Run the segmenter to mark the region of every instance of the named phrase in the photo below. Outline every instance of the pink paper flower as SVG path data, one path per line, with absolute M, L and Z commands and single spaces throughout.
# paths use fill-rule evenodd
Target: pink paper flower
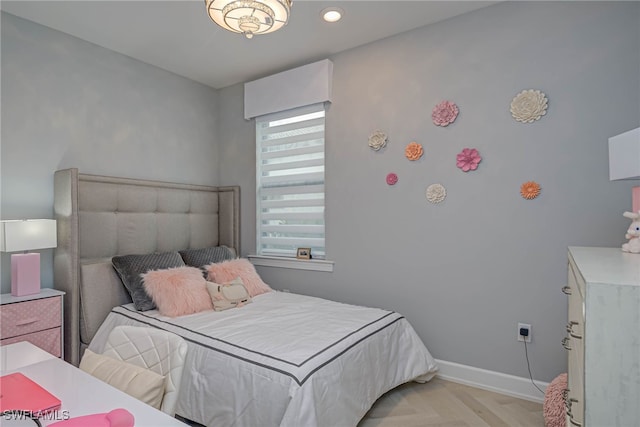
M 398 176 L 394 173 L 389 173 L 386 177 L 386 183 L 389 185 L 394 185 L 396 184 L 398 180 Z
M 475 149 L 464 148 L 457 156 L 457 167 L 461 169 L 462 171 L 467 172 L 471 170 L 476 170 L 482 158 L 479 154 L 479 152 Z
M 459 112 L 459 110 L 456 104 L 452 102 L 448 101 L 443 101 L 435 106 L 432 112 L 432 119 L 434 124 L 440 126 L 447 126 L 455 121 Z

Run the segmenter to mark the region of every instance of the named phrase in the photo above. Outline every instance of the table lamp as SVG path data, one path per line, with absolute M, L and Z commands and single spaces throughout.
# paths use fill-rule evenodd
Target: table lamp
M 609 150 L 609 170 L 610 180 L 636 179 L 640 179 L 640 127 L 610 138 L 608 139 Z M 640 210 L 640 186 L 635 186 L 632 190 L 632 212 L 637 214 Z
M 56 221 L 49 219 L 30 219 L 28 220 L 14 220 L 0 221 L 0 252 L 18 252 L 22 251 L 25 253 L 11 254 L 11 296 L 21 296 L 35 294 L 40 292 L 40 253 L 27 251 L 57 247 Z

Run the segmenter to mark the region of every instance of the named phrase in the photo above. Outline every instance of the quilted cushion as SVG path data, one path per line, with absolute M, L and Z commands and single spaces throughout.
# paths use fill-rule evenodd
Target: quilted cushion
M 114 328 L 109 335 L 103 351 L 104 355 L 146 368 L 159 374 L 165 376 L 165 392 L 162 404 L 161 410 L 173 416 L 174 414 L 187 351 L 187 342 L 178 335 L 165 331 L 146 327 L 126 326 L 122 325 Z
M 103 355 L 94 353 L 86 349 L 80 364 L 80 369 L 103 381 L 148 404 L 159 410 L 163 399 L 165 384 L 165 377 L 157 373 L 141 367 Z
M 218 247 L 213 247 L 198 249 L 191 249 L 179 251 L 179 253 L 186 265 L 200 268 L 212 263 L 217 263 L 235 258 L 235 252 L 227 246 L 216 246 Z
M 131 255 L 117 256 L 112 258 L 112 263 L 115 269 L 129 293 L 137 310 L 142 311 L 147 311 L 157 307 L 145 290 L 141 275 L 151 270 L 157 270 L 185 266 L 183 261 L 178 252 L 166 252 L 164 253 L 159 253 L 139 255 Z

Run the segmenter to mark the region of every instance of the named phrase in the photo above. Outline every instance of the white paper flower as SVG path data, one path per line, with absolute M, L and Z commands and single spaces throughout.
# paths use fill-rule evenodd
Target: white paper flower
M 446 195 L 446 190 L 444 186 L 438 183 L 437 184 L 433 184 L 427 187 L 426 193 L 426 197 L 429 202 L 436 204 L 441 202 L 445 199 Z
M 378 151 L 382 148 L 386 146 L 387 142 L 387 135 L 383 132 L 378 130 L 370 135 L 368 144 L 371 149 Z
M 511 103 L 510 111 L 514 119 L 519 122 L 526 123 L 531 123 L 539 119 L 546 114 L 548 100 L 545 95 L 545 94 L 538 90 L 533 90 L 524 90 L 514 97 Z

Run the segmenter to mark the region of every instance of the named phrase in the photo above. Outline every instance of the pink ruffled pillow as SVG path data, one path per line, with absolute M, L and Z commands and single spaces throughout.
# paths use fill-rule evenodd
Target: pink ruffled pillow
M 273 290 L 265 283 L 262 280 L 251 263 L 246 259 L 239 258 L 218 263 L 214 263 L 204 267 L 207 274 L 207 279 L 212 282 L 219 283 L 224 283 L 229 282 L 238 277 L 240 277 L 250 296 L 253 297 Z
M 150 271 L 142 275 L 144 288 L 156 305 L 160 313 L 165 316 L 174 317 L 214 309 L 206 286 L 206 282 L 200 269 L 193 267 L 177 267 L 168 269 Z

